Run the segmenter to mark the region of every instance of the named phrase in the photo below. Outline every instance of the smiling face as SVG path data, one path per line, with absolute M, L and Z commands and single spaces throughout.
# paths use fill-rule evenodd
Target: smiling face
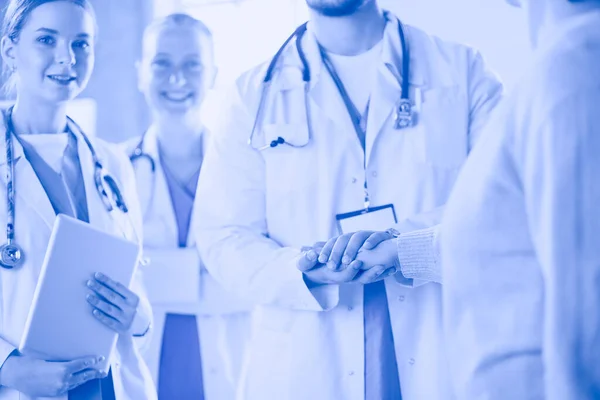
M 164 117 L 182 117 L 188 113 L 198 111 L 208 91 L 212 88 L 216 74 L 211 36 L 192 24 L 179 25 L 163 24 L 155 27 L 147 32 L 144 42 L 143 56 L 139 68 L 139 86 L 154 114 Z
M 14 39 L 7 37 L 2 38 L 2 54 L 5 62 L 13 67 L 16 80 L 17 96 L 33 97 L 51 102 L 63 102 L 73 99 L 86 87 L 94 67 L 94 41 L 96 25 L 93 16 L 81 6 L 68 1 L 54 1 L 45 3 L 33 9 L 27 17 L 18 37 Z

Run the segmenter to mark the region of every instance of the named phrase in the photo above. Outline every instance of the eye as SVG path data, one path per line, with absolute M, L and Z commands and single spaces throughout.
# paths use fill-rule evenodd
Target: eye
M 84 49 L 82 50 L 88 49 L 90 45 L 89 44 L 86 40 L 78 40 L 73 43 L 73 48 L 78 49 Z
M 168 60 L 160 59 L 156 59 L 158 60 L 154 60 L 151 65 L 155 69 L 165 69 L 170 68 L 171 64 Z
M 198 60 L 189 60 L 191 61 L 187 61 L 184 65 L 186 69 L 195 71 L 200 70 L 204 67 L 203 66 Z
M 53 37 L 48 35 L 44 35 L 37 38 L 36 41 L 42 44 L 47 45 L 53 45 L 57 42 L 56 41 Z

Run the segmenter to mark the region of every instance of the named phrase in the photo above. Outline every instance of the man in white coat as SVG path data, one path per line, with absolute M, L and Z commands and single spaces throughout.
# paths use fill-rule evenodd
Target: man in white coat
M 441 399 L 450 397 L 441 329 L 441 291 L 437 271 L 437 229 L 411 230 L 436 225 L 440 213 L 429 213 L 445 204 L 459 170 L 501 94 L 503 85 L 486 68 L 480 55 L 470 48 L 440 40 L 412 27 L 402 25 L 394 15 L 382 11 L 375 0 L 308 0 L 311 21 L 284 47 L 272 68 L 270 82 L 264 86 L 269 66 L 264 63 L 238 78 L 203 166 L 198 190 L 211 194 L 198 199 L 196 238 L 208 271 L 233 293 L 242 295 L 257 305 L 253 321 L 253 336 L 239 392 L 243 399 L 344 400 L 381 399 Z M 314 252 L 303 252 L 302 247 L 348 232 L 359 230 L 384 230 L 393 226 L 403 227 L 399 242 L 401 268 L 361 270 L 359 261 L 343 267 L 319 265 Z M 413 222 L 396 225 L 397 220 Z
M 158 388 L 159 399 L 186 399 L 229 400 L 234 398 L 240 369 L 249 332 L 249 315 L 246 303 L 225 292 L 204 269 L 196 247 L 196 235 L 190 228 L 197 217 L 197 208 L 193 206 L 195 196 L 211 195 L 196 190 L 197 180 L 210 135 L 200 120 L 200 107 L 213 83 L 216 74 L 211 33 L 203 23 L 185 14 L 173 14 L 150 23 L 144 34 L 143 56 L 139 64 L 139 85 L 146 98 L 152 114 L 152 124 L 142 137 L 136 137 L 124 144 L 135 168 L 139 198 L 143 212 L 145 253 L 150 260 L 144 280 L 153 309 L 154 334 L 144 355 Z

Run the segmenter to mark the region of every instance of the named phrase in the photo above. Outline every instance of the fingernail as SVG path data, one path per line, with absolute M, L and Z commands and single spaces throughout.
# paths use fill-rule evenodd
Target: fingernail
M 319 260 L 320 263 L 325 263 L 327 262 L 327 258 L 325 257 L 326 256 L 320 255 L 318 260 Z
M 99 356 L 98 358 L 98 362 L 101 362 L 105 360 L 105 357 L 103 356 Z
M 93 287 L 94 283 L 91 281 L 87 281 L 86 284 L 88 287 Z
M 104 278 L 104 275 L 102 273 L 98 272 L 96 274 L 95 272 L 95 277 L 100 279 Z
M 89 294 L 87 296 L 86 294 L 86 298 L 88 301 L 92 301 L 93 300 L 93 296 Z
M 343 265 L 344 264 L 348 264 L 352 261 L 348 256 L 344 256 L 342 260 Z
M 357 271 L 358 270 L 362 268 L 363 264 L 363 262 L 361 261 L 356 261 L 356 265 L 355 263 L 354 267 Z
M 334 262 L 328 262 L 327 265 L 330 270 L 335 270 L 337 266 L 336 265 Z
M 100 314 L 98 310 L 94 309 L 93 312 L 94 315 L 99 316 Z
M 307 259 L 310 261 L 315 261 L 317 259 L 317 255 L 314 251 L 310 250 L 306 255 Z

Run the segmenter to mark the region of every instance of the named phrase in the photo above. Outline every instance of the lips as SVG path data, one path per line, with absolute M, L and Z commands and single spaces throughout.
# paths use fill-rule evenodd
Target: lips
M 71 82 L 75 81 L 76 77 L 66 74 L 54 74 L 50 75 L 47 75 L 48 78 L 54 82 L 65 86 L 69 85 Z
M 193 98 L 194 94 L 192 92 L 182 93 L 166 92 L 162 92 L 161 95 L 162 97 L 171 102 L 178 103 L 183 103 Z

